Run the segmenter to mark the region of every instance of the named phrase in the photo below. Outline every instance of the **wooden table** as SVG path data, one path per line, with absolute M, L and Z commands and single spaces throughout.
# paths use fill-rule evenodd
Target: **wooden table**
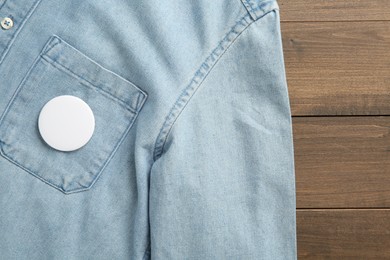
M 297 234 L 299 259 L 390 259 L 390 4 L 390 0 L 279 0 L 285 62 L 293 120 L 297 198 Z

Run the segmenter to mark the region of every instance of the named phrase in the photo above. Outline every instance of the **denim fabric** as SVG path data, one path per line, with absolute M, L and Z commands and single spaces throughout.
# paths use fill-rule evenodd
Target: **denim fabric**
M 291 114 L 285 73 L 280 26 L 279 7 L 275 0 L 118 1 L 0 0 L 0 20 L 7 16 L 13 20 L 14 26 L 0 31 L 0 259 L 290 259 L 297 259 L 294 160 Z M 62 95 L 73 95 L 82 99 L 91 107 L 96 119 L 95 131 L 90 141 L 80 149 L 68 152 L 58 151 L 47 145 L 38 132 L 38 117 L 42 108 L 50 99 Z

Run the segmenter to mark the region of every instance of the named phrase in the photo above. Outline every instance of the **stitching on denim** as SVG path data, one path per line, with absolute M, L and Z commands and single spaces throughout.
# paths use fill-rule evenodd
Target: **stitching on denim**
M 264 7 L 273 3 L 276 3 L 277 4 L 276 0 L 269 0 L 271 1 L 266 1 L 261 3 L 258 7 L 258 8 L 253 9 L 254 12 L 255 10 L 255 12 L 259 10 L 262 10 L 260 11 L 265 12 L 260 16 L 258 18 L 258 19 L 264 16 L 264 15 L 266 11 L 264 8 Z M 273 7 L 273 11 L 275 9 L 279 9 L 279 7 L 275 7 L 274 9 Z M 272 11 L 271 9 L 270 11 Z
M 53 48 L 61 43 L 61 42 L 58 38 L 54 37 L 51 37 L 51 40 L 48 41 L 48 45 L 47 43 L 46 45 L 43 49 L 40 54 L 41 56 L 44 55 L 48 55 L 48 51 L 49 53 Z
M 257 3 L 253 0 L 241 0 L 244 5 L 247 9 L 248 13 L 250 13 L 251 17 L 255 20 L 257 20 L 261 18 L 266 12 L 266 11 L 264 8 L 264 7 L 273 3 L 276 3 L 276 0 L 263 1 L 259 3 Z M 259 16 L 256 12 L 260 10 L 263 13 Z
M 25 167 L 19 163 L 13 158 L 7 155 L 5 151 L 3 149 L 3 144 L 5 144 L 5 143 L 0 141 L 0 142 L 2 145 L 0 147 L 0 154 L 6 159 L 17 166 L 21 168 L 35 177 L 39 179 L 49 185 L 63 192 L 64 193 L 66 193 L 66 191 L 60 187 L 55 184 L 48 181 L 42 177 L 38 175 L 31 170 Z M 84 189 L 86 189 L 85 187 Z
M 252 19 L 255 19 L 255 17 L 253 9 L 252 2 L 248 0 L 241 0 L 244 5 L 247 9 L 248 13 L 251 15 Z
M 148 96 L 148 94 L 145 90 L 144 93 L 139 92 L 139 96 L 138 94 L 136 105 L 137 109 L 137 112 L 138 114 L 143 107 L 144 103 L 145 103 Z
M 63 45 L 67 48 L 71 49 L 72 52 L 76 52 L 78 54 L 77 55 L 81 56 L 91 62 L 96 66 L 103 70 L 104 71 L 117 77 L 124 81 L 140 92 L 145 95 L 147 95 L 147 93 L 142 89 L 130 81 L 118 74 L 104 67 L 99 63 L 90 57 L 84 54 L 83 52 L 76 48 L 71 44 L 59 36 L 55 34 L 54 34 L 50 37 L 54 39 L 51 41 L 57 40 L 58 42 L 59 43 Z M 50 55 L 48 52 L 51 50 L 47 50 L 40 54 L 48 56 L 50 59 Z
M 98 171 L 98 172 L 94 177 L 87 187 L 81 188 L 77 188 L 69 190 L 65 190 L 61 187 L 53 183 L 41 176 L 36 173 L 32 170 L 21 164 L 15 159 L 7 154 L 3 149 L 3 144 L 6 144 L 0 140 L 0 154 L 5 158 L 16 165 L 32 175 L 47 184 L 59 190 L 65 194 L 70 194 L 83 191 L 89 190 L 95 183 L 99 178 L 103 171 L 111 160 L 113 156 L 123 141 L 126 135 L 127 135 L 136 119 L 137 115 L 133 115 L 125 131 L 116 143 L 113 150 L 111 152 L 108 157 Z
M 136 118 L 137 118 L 138 114 L 135 114 L 131 119 L 126 129 L 117 142 L 114 147 L 114 148 L 102 166 L 98 172 L 98 173 L 94 178 L 90 184 L 87 188 L 88 189 L 90 189 L 97 181 L 104 170 L 108 164 L 111 160 L 114 155 L 119 148 L 121 143 L 122 143 L 132 127 L 134 123 Z M 75 192 L 82 191 L 84 190 L 79 190 L 75 189 L 67 192 L 67 194 L 73 193 Z
M 193 95 L 207 77 L 214 66 L 232 44 L 254 21 L 248 12 L 246 15 L 236 22 L 228 33 L 223 38 L 201 65 L 194 75 L 189 84 L 183 90 L 170 110 L 161 128 L 156 140 L 153 158 L 154 162 L 162 154 L 164 146 L 173 126 L 177 119 L 188 103 Z M 271 9 L 259 16 L 257 20 L 258 20 L 275 9 Z M 259 10 L 263 10 L 262 5 L 252 10 L 256 11 Z M 239 26 L 243 26 L 240 31 L 235 31 Z M 237 34 L 232 39 L 228 38 L 233 34 Z M 221 49 L 223 51 L 219 54 L 215 54 Z M 251 21 L 245 21 L 250 17 Z M 180 105 L 182 101 L 184 104 Z
M 181 104 L 179 103 L 183 102 L 187 103 L 192 95 L 201 84 L 216 63 L 223 54 L 231 44 L 238 36 L 243 31 L 254 21 L 246 21 L 250 16 L 250 14 L 247 14 L 243 17 L 233 25 L 229 32 L 227 32 L 223 38 L 218 44 L 216 48 L 214 48 L 210 54 L 201 65 L 194 75 L 189 84 L 183 90 L 170 110 L 161 128 L 156 141 L 154 152 L 153 160 L 156 161 L 157 157 L 161 155 L 164 145 L 172 127 L 180 113 L 184 109 L 185 105 L 184 103 L 180 109 Z M 240 26 L 244 26 L 238 31 L 235 30 Z M 235 34 L 235 36 L 230 40 L 230 36 Z M 186 97 L 190 97 L 186 102 Z M 175 117 L 175 112 L 180 112 L 176 115 Z M 218 54 L 221 49 L 222 53 Z
M 65 190 L 61 187 L 43 178 L 33 171 L 19 163 L 15 159 L 10 156 L 3 150 L 3 146 L 5 143 L 0 140 L 0 153 L 3 157 L 9 161 L 32 175 L 47 184 L 66 194 L 69 194 L 89 190 L 99 178 L 101 174 L 121 144 L 133 125 L 140 109 L 136 111 L 129 110 L 125 108 L 125 109 L 133 113 L 133 114 L 127 127 L 115 145 L 113 149 L 106 160 L 100 168 L 97 173 L 92 180 L 88 187 L 82 188 L 78 188 L 71 190 Z M 23 88 L 32 73 L 39 62 L 43 60 L 49 64 L 55 67 L 55 65 L 48 61 L 43 57 L 41 52 L 41 54 L 37 56 L 32 65 L 19 85 L 10 100 L 4 112 L 0 118 L 0 128 L 2 124 L 13 105 L 16 98 L 20 92 Z M 49 47 L 52 42 L 47 42 L 43 48 L 44 51 Z M 142 98 L 140 105 L 143 105 L 146 99 L 147 98 Z M 100 90 L 100 89 L 91 84 L 94 88 Z M 139 96 L 143 95 L 141 91 Z M 86 84 L 85 84 L 85 86 L 92 87 Z M 99 92 L 100 95 L 104 93 Z M 120 105 L 122 103 L 117 103 Z
M 128 126 L 123 134 L 116 144 L 115 143 L 114 149 L 110 154 L 103 165 L 99 170 L 97 175 L 95 175 L 91 183 L 87 187 L 83 188 L 77 188 L 70 190 L 65 190 L 61 187 L 47 180 L 33 171 L 19 163 L 17 160 L 8 155 L 7 154 L 3 149 L 3 144 L 6 144 L 0 140 L 0 153 L 2 156 L 8 160 L 24 170 L 45 183 L 59 190 L 65 194 L 70 194 L 83 191 L 89 190 L 95 183 L 99 178 L 101 174 L 108 164 L 124 139 L 127 134 L 130 130 L 132 126 L 135 121 L 136 116 L 133 116 Z
M 12 45 L 16 38 L 19 34 L 22 29 L 24 28 L 24 24 L 26 23 L 27 19 L 29 19 L 41 1 L 42 0 L 37 0 L 33 5 L 28 11 L 27 14 L 23 20 L 22 20 L 20 25 L 17 30 L 14 34 L 12 38 L 5 44 L 8 45 L 1 55 L 0 56 L 0 64 L 2 64 Z M 4 3 L 5 5 L 5 2 Z
M 115 101 L 122 102 L 125 106 L 129 108 L 130 111 L 135 112 L 142 108 L 139 106 L 144 103 L 144 100 L 141 100 L 141 98 L 145 99 L 148 97 L 148 93 L 130 81 L 126 79 L 112 71 L 107 69 L 94 60 L 87 56 L 57 35 L 54 33 L 48 43 L 43 49 L 40 54 L 43 58 L 46 57 L 52 62 L 56 63 L 62 67 L 67 71 L 64 72 L 70 72 L 82 79 L 86 81 L 90 84 L 97 89 L 102 91 L 114 98 Z M 52 49 L 61 44 L 62 44 L 68 48 L 70 48 L 72 52 L 76 52 L 76 55 L 80 55 L 97 66 L 104 71 L 120 79 L 130 86 L 138 91 L 137 99 L 136 103 L 136 107 L 134 108 L 127 106 L 127 102 L 112 94 L 108 91 L 98 87 L 94 84 L 84 77 L 80 75 L 73 70 L 59 62 L 53 59 L 49 53 Z
M 38 55 L 33 62 L 33 63 L 29 69 L 26 74 L 23 78 L 21 82 L 16 89 L 6 107 L 1 117 L 0 118 L 0 127 L 2 122 L 4 117 L 5 117 L 9 110 L 12 106 L 14 100 L 23 87 L 23 86 L 25 83 L 29 78 L 32 72 L 38 63 L 40 59 L 40 56 Z M 44 47 L 45 48 L 50 43 L 46 43 Z
M 129 111 L 133 113 L 137 113 L 137 109 L 135 109 L 135 110 L 126 104 L 123 100 L 119 99 L 103 89 L 96 86 L 83 77 L 75 73 L 75 72 L 59 63 L 50 58 L 50 57 L 43 55 L 42 58 L 44 60 L 55 68 L 75 78 L 80 81 L 80 83 L 88 87 L 92 88 L 96 90 L 108 98 L 116 102 L 124 108 Z
M 256 17 L 257 17 L 255 13 L 254 8 L 255 4 L 254 1 L 249 0 L 245 0 L 249 3 L 251 10 L 251 11 L 255 16 Z

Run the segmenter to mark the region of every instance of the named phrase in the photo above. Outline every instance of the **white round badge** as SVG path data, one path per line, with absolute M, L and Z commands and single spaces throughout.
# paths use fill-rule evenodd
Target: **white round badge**
M 92 111 L 88 104 L 81 99 L 77 97 L 69 95 L 61 95 L 63 96 L 58 96 L 52 99 L 45 104 L 40 113 L 38 121 L 39 132 L 46 143 L 54 149 L 62 151 L 73 151 L 78 149 L 85 145 L 89 141 L 93 134 L 95 126 L 95 119 Z

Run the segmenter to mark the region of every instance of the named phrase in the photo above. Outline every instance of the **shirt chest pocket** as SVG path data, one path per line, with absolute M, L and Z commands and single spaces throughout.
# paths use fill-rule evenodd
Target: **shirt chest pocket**
M 0 151 L 1 155 L 37 178 L 66 194 L 87 190 L 94 184 L 132 127 L 147 98 L 147 93 L 130 82 L 95 62 L 58 36 L 52 35 L 49 39 L 27 74 L 14 94 L 0 120 Z M 84 101 L 92 109 L 94 120 L 94 131 L 88 142 L 80 148 L 72 151 L 64 151 L 53 149 L 43 138 L 37 123 L 42 109 L 48 101 L 63 95 L 71 95 Z

